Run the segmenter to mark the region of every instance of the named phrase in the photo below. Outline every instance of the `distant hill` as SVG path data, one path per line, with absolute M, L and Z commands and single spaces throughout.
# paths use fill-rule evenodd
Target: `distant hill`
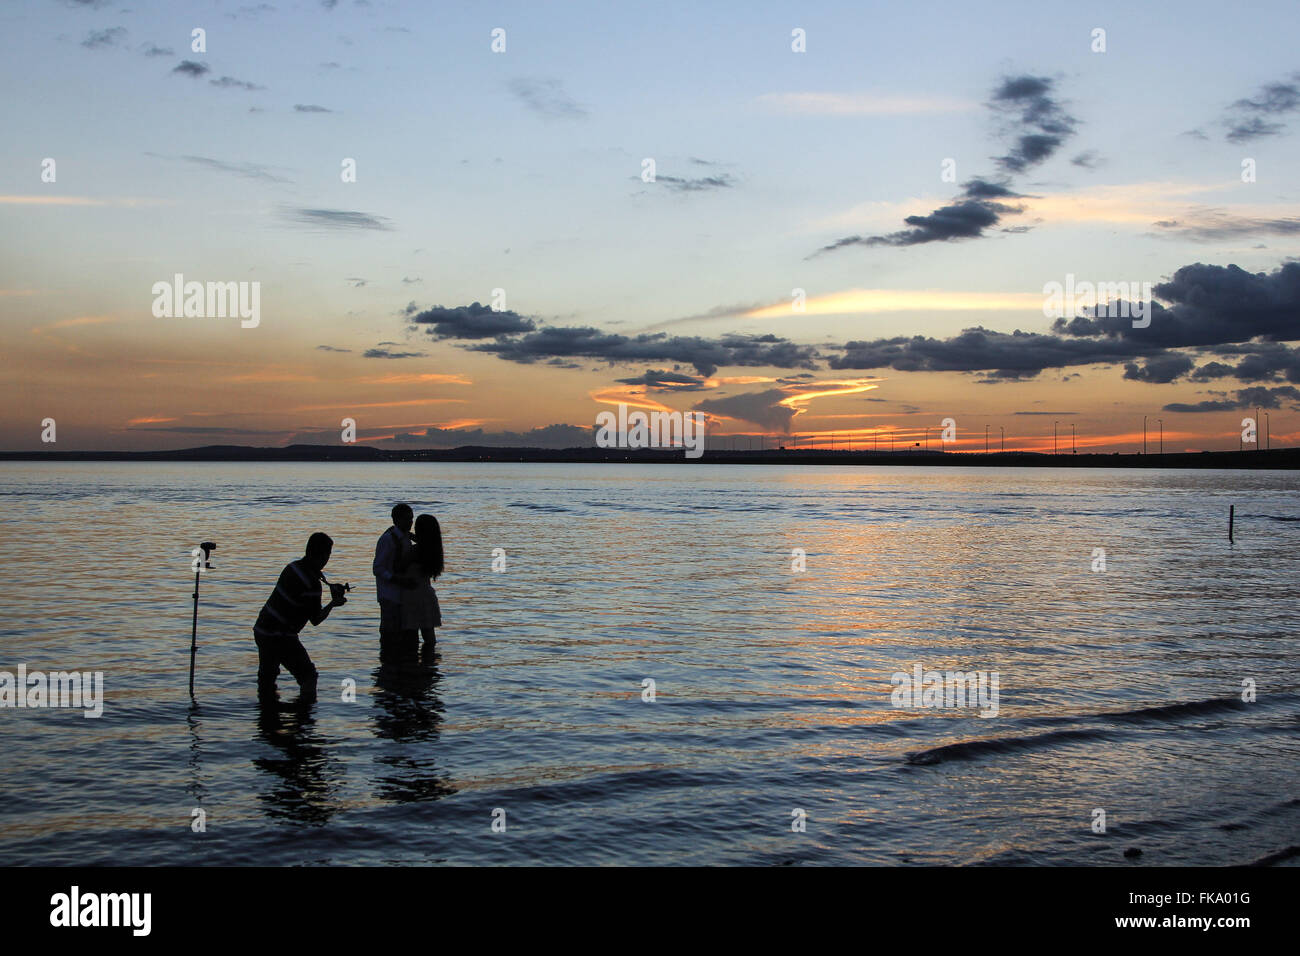
M 707 449 L 699 459 L 685 459 L 683 450 L 655 449 L 581 448 L 559 449 L 464 446 L 452 449 L 392 449 L 361 445 L 293 445 L 282 447 L 217 445 L 175 450 L 134 452 L 114 451 L 48 451 L 0 452 L 0 461 L 177 461 L 305 462 L 524 462 L 710 464 L 867 465 L 1134 468 L 1300 469 L 1300 448 L 1257 451 L 1150 454 L 1048 454 L 1025 452 L 949 452 L 916 450 L 877 452 L 798 449 L 733 450 Z

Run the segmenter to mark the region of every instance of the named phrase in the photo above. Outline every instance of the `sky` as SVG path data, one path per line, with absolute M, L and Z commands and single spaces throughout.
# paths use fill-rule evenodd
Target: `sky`
M 1278 447 L 1300 442 L 1300 71 L 1294 2 L 1255 2 L 1228 17 L 1210 2 L 1057 4 L 871 3 L 443 4 L 345 0 L 289 3 L 9 0 L 0 9 L 0 120 L 0 450 L 152 450 L 222 444 L 340 443 L 351 420 L 357 441 L 391 447 L 591 445 L 597 413 L 616 407 L 704 412 L 710 443 L 986 448 L 1133 452 L 1162 439 L 1165 451 L 1238 448 L 1246 416 Z M 165 308 L 156 288 L 183 282 L 257 284 L 257 321 Z M 1053 284 L 1107 288 L 1105 304 L 1048 296 Z

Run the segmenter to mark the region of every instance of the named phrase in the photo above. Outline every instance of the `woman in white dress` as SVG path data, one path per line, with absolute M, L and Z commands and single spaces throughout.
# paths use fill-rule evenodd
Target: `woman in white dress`
M 414 529 L 415 546 L 409 563 L 405 569 L 405 582 L 401 596 L 401 627 L 408 640 L 418 640 L 418 635 L 423 637 L 426 649 L 431 649 L 436 641 L 435 628 L 442 624 L 438 599 L 432 583 L 444 570 L 443 542 L 439 523 L 434 515 L 422 514 L 415 520 Z

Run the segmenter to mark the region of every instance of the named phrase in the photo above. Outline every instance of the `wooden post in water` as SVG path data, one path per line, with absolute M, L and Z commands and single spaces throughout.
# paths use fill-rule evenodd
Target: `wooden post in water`
M 1234 519 L 1235 505 L 1230 505 L 1229 527 L 1228 531 L 1230 544 L 1233 542 L 1233 531 Z

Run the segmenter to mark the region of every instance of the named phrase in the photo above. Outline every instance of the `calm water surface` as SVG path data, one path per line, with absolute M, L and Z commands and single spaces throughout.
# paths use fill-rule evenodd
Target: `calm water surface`
M 1116 864 L 1136 845 L 1140 864 L 1238 864 L 1264 859 L 1300 844 L 1300 511 L 1296 473 L 674 465 L 0 463 L 0 667 L 104 672 L 104 717 L 57 709 L 0 709 L 0 864 Z M 371 557 L 395 499 L 441 518 L 449 571 L 437 584 L 445 620 L 435 658 L 425 664 L 380 667 Z M 348 605 L 302 636 L 321 673 L 319 701 L 300 707 L 292 677 L 281 675 L 281 707 L 258 707 L 251 626 L 277 575 L 316 529 L 336 539 L 328 576 L 360 585 Z M 973 709 L 895 709 L 890 674 L 924 668 L 998 671 L 1000 714 L 982 720 Z M 219 544 L 200 590 L 197 706 L 187 696 L 192 582 L 190 548 L 206 538 Z M 1226 541 L 1228 505 L 1237 505 L 1236 544 Z M 1106 810 L 1107 833 L 1091 832 L 1095 808 Z M 1241 702 L 1243 679 L 1256 682 L 1258 701 Z M 792 573 L 792 549 L 804 549 L 807 571 Z M 207 832 L 191 831 L 193 809 L 205 810 Z M 792 832 L 793 809 L 806 811 L 806 832 Z M 492 572 L 495 548 L 505 549 L 506 571 Z M 644 679 L 655 680 L 655 702 L 642 701 Z M 498 807 L 507 831 L 491 828 Z

